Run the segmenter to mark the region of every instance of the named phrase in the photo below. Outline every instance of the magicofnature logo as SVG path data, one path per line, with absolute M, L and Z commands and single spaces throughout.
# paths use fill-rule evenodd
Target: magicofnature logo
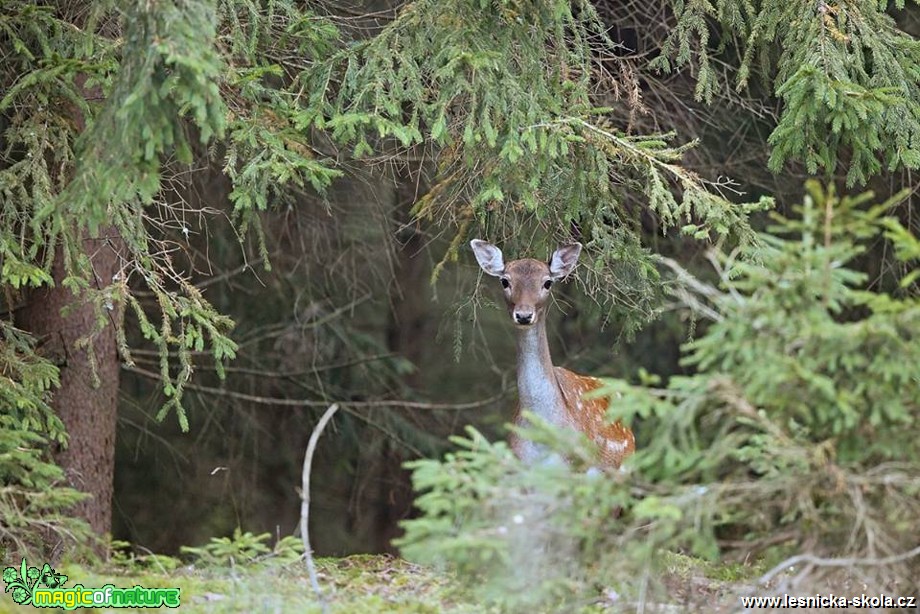
M 43 585 L 48 588 L 61 588 L 68 579 L 66 575 L 56 573 L 47 562 L 40 571 L 37 567 L 28 567 L 25 558 L 23 558 L 19 569 L 12 567 L 6 567 L 2 573 L 2 580 L 6 584 L 5 592 L 12 592 L 11 596 L 14 602 L 20 605 L 28 605 L 32 602 L 33 590 Z
M 108 583 L 100 588 L 91 588 L 78 584 L 71 588 L 63 587 L 69 577 L 58 573 L 46 563 L 41 569 L 34 566 L 28 566 L 24 557 L 19 567 L 6 567 L 1 574 L 5 586 L 5 592 L 11 593 L 12 600 L 19 605 L 31 605 L 35 607 L 54 607 L 68 610 L 97 607 L 108 608 L 137 607 L 178 607 L 180 603 L 180 588 L 146 588 L 138 585 L 131 588 L 120 588 Z

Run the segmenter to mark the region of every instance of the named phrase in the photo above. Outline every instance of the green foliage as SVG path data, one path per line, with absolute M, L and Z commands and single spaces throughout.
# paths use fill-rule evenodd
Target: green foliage
M 920 263 L 920 240 L 916 237 L 895 218 L 883 219 L 886 239 L 893 245 L 898 260 L 905 263 Z M 914 264 L 914 268 L 907 273 L 900 281 L 901 287 L 906 288 L 913 286 L 920 278 L 920 264 Z
M 732 279 L 729 289 L 749 296 L 719 305 L 725 319 L 712 325 L 705 337 L 688 345 L 687 363 L 702 371 L 718 370 L 740 384 L 745 398 L 755 407 L 772 409 L 767 413 L 793 431 L 802 427 L 815 443 L 832 442 L 837 462 L 880 462 L 888 458 L 920 458 L 920 452 L 903 427 L 915 420 L 920 389 L 917 368 L 920 350 L 914 331 L 920 312 L 917 300 L 866 290 L 867 276 L 845 266 L 867 250 L 863 242 L 884 232 L 883 216 L 905 195 L 867 209 L 860 208 L 872 198 L 871 194 L 840 199 L 811 182 L 804 206 L 796 209 L 801 219 L 777 217 L 775 232 L 794 237 L 767 236 L 755 262 L 728 261 L 726 275 Z M 875 432 L 875 442 L 866 442 L 867 427 Z
M 107 217 L 109 205 L 123 206 L 136 200 L 149 204 L 160 190 L 162 156 L 174 156 L 184 164 L 192 163 L 192 152 L 187 134 L 191 126 L 197 128 L 200 141 L 206 143 L 224 133 L 226 110 L 218 88 L 224 67 L 215 47 L 215 17 L 210 3 L 186 0 L 156 4 L 132 3 L 122 17 L 125 28 L 124 43 L 117 56 L 106 58 L 117 63 L 111 90 L 106 92 L 107 102 L 87 131 L 78 137 L 76 177 L 68 186 L 63 200 L 79 220 L 88 222 L 92 234 Z M 87 90 L 97 84 L 91 80 L 81 86 Z
M 653 433 L 635 461 L 636 471 L 660 483 L 701 482 L 713 495 L 706 508 L 713 529 L 744 536 L 749 548 L 759 551 L 777 535 L 785 535 L 784 542 L 824 556 L 863 558 L 900 554 L 909 542 L 914 520 L 920 512 L 920 448 L 911 429 L 920 412 L 920 346 L 916 339 L 920 300 L 894 287 L 890 292 L 850 266 L 884 233 L 895 241 L 898 258 L 917 257 L 906 248 L 917 240 L 887 214 L 905 194 L 871 207 L 871 194 L 841 198 L 809 181 L 808 193 L 795 218 L 775 216 L 776 224 L 750 259 L 719 258 L 724 292 L 711 301 L 720 316 L 699 339 L 686 345 L 685 364 L 696 368 L 698 375 L 672 378 L 666 391 L 621 385 L 622 405 L 647 420 L 642 425 Z M 916 574 L 917 561 L 907 559 L 888 566 L 860 570 L 863 580 L 881 587 Z M 833 568 L 813 569 L 815 586 L 835 586 L 828 577 Z M 901 228 L 902 235 L 891 235 L 888 228 Z
M 642 224 L 626 205 L 640 193 L 665 228 L 680 228 L 698 238 L 728 235 L 750 240 L 746 214 L 769 203 L 733 205 L 718 195 L 718 187 L 679 166 L 685 146 L 675 146 L 672 135 L 634 136 L 607 125 L 595 100 L 595 41 L 611 44 L 590 3 L 544 2 L 414 1 L 374 37 L 346 44 L 350 30 L 289 0 L 259 2 L 186 0 L 146 3 L 46 4 L 12 0 L 0 11 L 0 45 L 9 50 L 0 67 L 0 220 L 0 283 L 9 290 L 23 290 L 57 282 L 95 309 L 95 334 L 115 323 L 120 354 L 129 368 L 134 365 L 125 318 L 159 354 L 158 373 L 166 399 L 158 418 L 174 410 L 183 431 L 190 427 L 182 399 L 195 367 L 206 362 L 220 377 L 238 349 L 230 334 L 234 322 L 219 313 L 192 282 L 193 258 L 186 250 L 194 218 L 201 226 L 214 213 L 203 196 L 187 202 L 198 169 L 221 166 L 232 184 L 230 196 L 240 238 L 253 228 L 264 260 L 268 258 L 256 213 L 308 190 L 320 193 L 344 173 L 339 162 L 350 158 L 392 160 L 411 149 L 430 150 L 437 165 L 436 183 L 412 213 L 419 221 L 452 221 L 457 233 L 445 259 L 456 258 L 459 242 L 477 223 L 489 236 L 536 224 L 548 237 L 578 224 L 593 257 L 584 281 L 632 326 L 651 315 L 656 272 L 639 239 Z M 121 267 L 110 280 L 96 275 L 87 242 L 116 250 Z M 51 267 L 59 256 L 65 271 L 54 280 Z M 9 301 L 29 301 L 29 294 L 14 293 Z M 617 90 L 619 84 L 607 78 L 603 86 Z
M 774 216 L 775 225 L 744 258 L 718 257 L 723 289 L 699 296 L 717 316 L 702 336 L 686 345 L 684 363 L 696 373 L 671 379 L 663 390 L 646 374 L 643 386 L 612 379 L 604 393 L 612 399 L 611 417 L 641 425 L 639 449 L 627 462 L 628 472 L 598 476 L 584 470 L 591 457 L 589 444 L 540 424 L 527 435 L 571 462 L 567 466 L 551 463 L 525 468 L 502 443 L 490 444 L 475 432 L 457 442 L 463 449 L 440 460 L 412 462 L 421 517 L 406 522 L 402 549 L 408 557 L 451 564 L 475 585 L 482 583 L 485 598 L 514 608 L 591 598 L 599 585 L 639 598 L 657 585 L 663 554 L 677 551 L 712 560 L 733 554 L 744 561 L 777 543 L 824 557 L 883 558 L 911 547 L 920 510 L 920 447 L 912 427 L 920 416 L 920 300 L 896 286 L 890 293 L 850 267 L 882 233 L 895 242 L 897 257 L 916 259 L 916 238 L 887 214 L 899 197 L 870 207 L 871 194 L 840 198 L 811 182 L 805 199 L 794 217 Z M 917 557 L 859 568 L 860 581 L 874 590 L 891 590 L 917 576 Z M 798 586 L 825 592 L 843 585 L 835 567 L 818 565 L 799 575 Z M 623 509 L 619 520 L 610 512 L 615 506 Z
M 183 213 L 167 207 L 161 177 L 193 162 L 191 133 L 203 144 L 225 134 L 227 110 L 219 88 L 225 68 L 216 46 L 216 17 L 208 2 L 131 3 L 124 13 L 114 13 L 108 3 L 90 3 L 76 28 L 66 8 L 16 1 L 5 4 L 0 20 L 0 42 L 12 50 L 0 67 L 0 82 L 8 87 L 0 103 L 3 131 L 0 152 L 0 252 L 2 259 L 1 283 L 15 289 L 54 283 L 51 273 L 55 256 L 61 256 L 66 276 L 55 281 L 75 293 L 75 303 L 85 301 L 96 308 L 96 333 L 114 322 L 122 356 L 133 365 L 122 317 L 129 304 L 143 334 L 160 351 L 163 388 L 168 400 L 160 416 L 175 407 L 182 429 L 189 428 L 181 397 L 192 370 L 192 356 L 209 348 L 219 376 L 224 363 L 235 355 L 236 345 L 228 336 L 233 322 L 216 312 L 173 260 L 168 228 L 189 232 Z M 100 241 L 118 251 L 122 266 L 112 279 L 99 279 L 85 250 L 85 239 Z M 136 297 L 139 284 L 154 296 L 154 318 Z M 86 338 L 81 347 L 93 347 Z
M 491 443 L 470 426 L 466 436 L 451 439 L 461 449 L 447 455 L 443 461 L 427 459 L 406 463 L 413 471 L 413 485 L 420 494 L 414 504 L 422 512 L 419 518 L 404 522 L 405 535 L 395 542 L 408 559 L 433 564 L 450 564 L 483 601 L 514 609 L 537 606 L 556 607 L 584 596 L 595 583 L 614 582 L 612 577 L 599 572 L 608 556 L 609 540 L 605 537 L 614 526 L 615 510 L 629 501 L 624 478 L 573 470 L 559 462 L 528 467 L 514 456 L 504 442 Z M 584 443 L 565 436 L 531 415 L 535 427 L 526 433 L 571 458 L 587 459 Z
M 301 559 L 303 554 L 303 543 L 298 537 L 287 536 L 278 541 L 272 549 L 266 544 L 272 539 L 269 533 L 254 535 L 249 532 L 243 533 L 240 528 L 236 528 L 232 537 L 212 538 L 210 543 L 201 547 L 182 547 L 180 552 L 194 556 L 198 565 L 209 567 L 242 566 L 247 567 L 269 564 L 283 564 L 292 563 Z
M 320 614 L 326 610 L 333 614 L 393 614 L 430 614 L 439 613 L 476 614 L 483 612 L 482 605 L 459 590 L 453 579 L 428 568 L 386 555 L 356 555 L 342 558 L 321 558 L 316 561 L 327 604 L 322 604 L 310 587 L 304 565 L 273 564 L 262 567 L 207 568 L 201 569 L 194 565 L 185 565 L 177 569 L 135 566 L 118 561 L 101 566 L 68 565 L 63 569 L 70 578 L 69 584 L 80 583 L 86 586 L 113 586 L 179 587 L 181 592 L 181 611 L 196 614 L 232 614 L 244 611 L 294 611 L 309 614 Z M 20 610 L 0 593 L 0 608 L 4 613 Z
M 172 572 L 182 566 L 182 561 L 174 557 L 153 553 L 137 554 L 130 543 L 122 540 L 112 540 L 110 544 L 110 554 L 108 564 L 124 572 L 140 572 L 148 570 Z
M 883 170 L 917 169 L 920 162 L 920 41 L 901 29 L 887 12 L 890 2 L 787 2 L 783 0 L 743 3 L 732 0 L 674 0 L 677 22 L 652 66 L 665 71 L 694 62 L 698 65 L 696 97 L 711 102 L 716 92 L 723 87 L 709 54 L 711 19 L 722 26 L 722 45 L 733 39 L 739 41 L 742 56 L 737 67 L 736 82 L 739 90 L 745 88 L 755 70 L 783 101 L 783 109 L 769 143 L 773 148 L 769 167 L 778 172 L 788 160 L 802 162 L 811 175 L 822 169 L 832 175 L 840 162 L 847 167 L 847 185 L 860 184 Z
M 63 538 L 88 540 L 88 528 L 82 521 L 66 518 L 66 509 L 86 496 L 73 489 L 62 486 L 63 472 L 48 457 L 46 442 L 66 443 L 66 435 L 62 423 L 47 404 L 51 392 L 58 384 L 58 370 L 53 364 L 35 356 L 29 336 L 0 320 L 0 406 L 3 410 L 0 414 L 0 552 L 42 556 L 41 546 L 51 533 Z
M 225 1 L 219 3 L 222 42 L 232 50 L 234 70 L 228 76 L 228 84 L 235 96 L 228 97 L 229 115 L 229 139 L 224 170 L 233 183 L 230 199 L 235 204 L 235 213 L 246 222 L 256 221 L 251 212 L 266 210 L 270 204 L 289 198 L 292 190 L 297 191 L 310 187 L 320 194 L 337 178 L 343 175 L 330 156 L 320 153 L 314 144 L 310 128 L 313 112 L 305 108 L 305 92 L 288 74 L 306 69 L 319 58 L 329 55 L 341 34 L 332 22 L 288 2 L 273 0 L 259 4 Z
M 361 160 L 376 161 L 419 151 L 430 152 L 438 167 L 432 188 L 416 202 L 412 214 L 421 221 L 453 224 L 457 234 L 434 273 L 436 278 L 444 261 L 455 259 L 462 240 L 476 230 L 486 236 L 507 236 L 508 247 L 522 251 L 532 235 L 521 228 L 537 228 L 549 247 L 554 241 L 570 239 L 569 229 L 576 224 L 591 255 L 583 272 L 593 293 L 632 326 L 650 315 L 651 260 L 638 241 L 642 226 L 629 205 L 638 204 L 657 217 L 663 230 L 682 229 L 700 239 L 731 236 L 742 242 L 751 238 L 746 214 L 769 206 L 769 200 L 737 205 L 720 196 L 719 186 L 681 167 L 680 158 L 691 144 L 673 145 L 674 135 L 628 135 L 604 119 L 610 109 L 596 106 L 596 89 L 619 91 L 621 84 L 595 71 L 596 48 L 614 47 L 590 2 L 493 2 L 422 0 L 409 4 L 378 35 L 346 47 L 297 76 L 294 87 L 311 94 L 302 126 L 322 131 Z M 623 270 L 638 282 L 635 288 L 609 281 Z M 613 251 L 620 257 L 615 270 L 605 255 Z M 638 309 L 623 309 L 622 303 L 635 305 Z
M 432 161 L 430 190 L 417 201 L 411 220 L 454 235 L 442 264 L 456 257 L 463 238 L 475 231 L 509 243 L 509 252 L 538 249 L 576 234 L 588 247 L 583 280 L 590 294 L 631 326 L 652 315 L 661 277 L 643 241 L 643 224 L 650 216 L 664 232 L 681 232 L 693 238 L 752 242 L 747 215 L 770 202 L 732 204 L 719 194 L 724 185 L 690 172 L 681 162 L 689 147 L 672 134 L 635 134 L 609 121 L 611 100 L 620 103 L 627 68 L 606 54 L 613 45 L 590 2 L 543 1 L 420 0 L 407 4 L 370 36 L 347 20 L 316 14 L 291 1 L 184 0 L 118 4 L 107 2 L 41 4 L 12 0 L 0 9 L 0 44 L 7 53 L 0 67 L 0 258 L 0 279 L 8 306 L 28 299 L 28 289 L 52 283 L 52 262 L 60 253 L 66 273 L 56 281 L 95 306 L 98 330 L 115 321 L 122 358 L 131 367 L 132 324 L 158 353 L 158 372 L 167 400 L 159 416 L 175 409 L 181 428 L 189 428 L 182 397 L 196 367 L 212 366 L 219 377 L 237 351 L 230 322 L 191 281 L 200 264 L 188 237 L 214 215 L 200 170 L 222 170 L 229 182 L 238 237 L 253 229 L 264 259 L 268 253 L 259 224 L 259 212 L 325 190 L 350 167 L 388 165 L 410 158 Z M 774 137 L 776 164 L 795 155 L 815 170 L 829 165 L 844 147 L 853 147 L 854 179 L 885 165 L 914 166 L 913 44 L 874 18 L 873 8 L 827 8 L 820 21 L 791 19 L 789 29 L 774 9 L 762 22 L 753 7 L 716 3 L 732 26 L 747 31 L 748 48 L 778 69 L 777 86 L 792 113 Z M 706 38 L 707 3 L 688 3 L 672 40 L 681 41 L 678 62 L 689 62 L 692 37 Z M 97 279 L 84 240 L 118 244 L 122 267 L 113 279 Z M 772 59 L 772 40 L 788 31 L 793 35 L 779 59 Z M 849 428 L 852 412 L 825 427 L 833 434 Z M 705 91 L 711 71 L 704 52 L 700 83 Z M 907 232 L 888 222 L 892 238 Z M 900 252 L 910 253 L 910 240 L 902 239 Z M 881 31 L 877 42 L 864 33 Z

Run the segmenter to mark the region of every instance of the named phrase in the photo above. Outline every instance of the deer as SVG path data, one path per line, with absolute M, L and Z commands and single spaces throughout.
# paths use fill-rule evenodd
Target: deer
M 610 400 L 602 397 L 585 399 L 584 395 L 601 387 L 604 383 L 596 378 L 577 374 L 567 369 L 552 364 L 546 329 L 546 314 L 553 284 L 565 279 L 573 272 L 582 249 L 580 242 L 564 245 L 555 250 L 548 263 L 532 258 L 524 258 L 505 263 L 502 250 L 487 241 L 473 239 L 471 246 L 479 266 L 488 275 L 499 278 L 511 320 L 517 331 L 517 385 L 519 398 L 513 424 L 520 427 L 526 425 L 522 412 L 527 410 L 552 425 L 581 432 L 598 446 L 601 467 L 619 469 L 624 458 L 636 450 L 633 432 L 619 421 L 610 423 L 605 419 Z M 514 454 L 525 463 L 532 464 L 546 461 L 547 454 L 540 446 L 512 432 L 509 443 Z

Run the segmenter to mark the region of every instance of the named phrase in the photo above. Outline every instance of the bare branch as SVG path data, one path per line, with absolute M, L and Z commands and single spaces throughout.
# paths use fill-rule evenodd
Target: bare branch
M 300 522 L 301 535 L 304 547 L 304 555 L 311 583 L 319 601 L 324 614 L 328 611 L 328 605 L 320 588 L 314 563 L 309 537 L 310 478 L 313 456 L 320 436 L 325 427 L 339 408 L 338 403 L 334 403 L 327 408 L 314 429 L 309 440 L 304 460 L 302 474 L 302 498 Z
M 713 286 L 705 283 L 694 276 L 673 259 L 665 257 L 657 257 L 656 260 L 669 268 L 675 273 L 678 284 L 667 288 L 668 292 L 684 305 L 692 311 L 699 313 L 710 320 L 718 322 L 723 320 L 723 316 L 715 309 L 706 304 L 697 297 L 701 296 L 713 301 L 722 296 L 722 292 Z
M 399 400 L 400 399 L 365 401 L 339 401 L 344 405 L 350 408 L 400 407 L 410 409 L 433 410 L 447 410 L 456 411 L 482 408 L 502 399 L 505 395 L 505 390 L 501 390 L 498 394 L 481 400 L 455 404 L 445 403 L 435 403 Z M 188 383 L 184 386 L 187 389 L 236 399 L 262 405 L 271 405 L 291 407 L 318 407 L 327 406 L 329 401 L 267 397 L 218 388 Z M 123 365 L 124 370 L 158 381 L 162 379 L 158 373 L 139 368 L 135 366 Z
M 891 565 L 920 555 L 920 545 L 911 550 L 884 558 L 824 558 L 809 554 L 801 554 L 790 557 L 774 567 L 759 579 L 759 584 L 767 584 L 779 573 L 795 565 L 803 563 L 820 566 L 829 567 L 876 566 Z

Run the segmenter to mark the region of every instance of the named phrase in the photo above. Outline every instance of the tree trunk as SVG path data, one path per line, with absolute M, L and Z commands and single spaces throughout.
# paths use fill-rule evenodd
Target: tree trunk
M 39 342 L 39 352 L 60 367 L 61 385 L 53 394 L 52 405 L 64 424 L 69 436 L 68 446 L 55 452 L 56 461 L 64 471 L 70 485 L 92 496 L 73 508 L 74 515 L 86 519 L 94 532 L 101 536 L 111 532 L 114 459 L 119 381 L 119 365 L 115 335 L 115 310 L 109 311 L 109 319 L 104 328 L 93 337 L 92 344 L 96 365 L 93 369 L 84 339 L 95 330 L 97 316 L 93 305 L 82 295 L 76 296 L 61 284 L 65 276 L 62 256 L 58 250 L 53 267 L 54 286 L 40 288 L 32 293 L 29 303 L 19 314 L 20 326 L 31 333 Z M 100 230 L 100 238 L 83 238 L 83 251 L 89 255 L 94 275 L 91 283 L 98 287 L 109 285 L 118 267 L 118 252 L 122 245 L 115 230 L 109 228 Z

